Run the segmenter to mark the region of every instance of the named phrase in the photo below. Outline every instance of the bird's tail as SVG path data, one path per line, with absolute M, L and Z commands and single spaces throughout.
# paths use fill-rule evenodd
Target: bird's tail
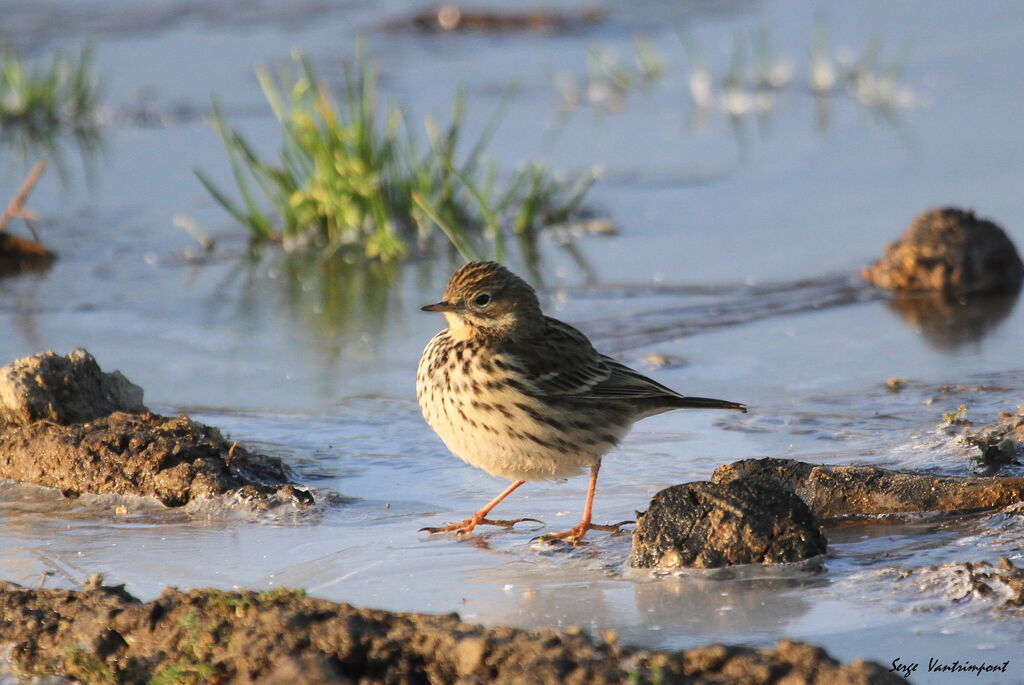
M 738 411 L 743 413 L 747 413 L 747 406 L 743 404 L 716 399 L 699 397 L 679 396 L 669 398 L 667 403 L 674 408 L 695 408 L 724 409 Z

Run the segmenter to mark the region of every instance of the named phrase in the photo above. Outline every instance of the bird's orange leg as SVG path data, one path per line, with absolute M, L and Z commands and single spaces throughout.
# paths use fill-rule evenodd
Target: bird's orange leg
M 529 518 L 522 518 L 510 520 L 493 520 L 485 518 L 492 509 L 516 489 L 525 483 L 524 479 L 514 482 L 486 505 L 476 512 L 470 517 L 460 522 L 438 527 L 423 527 L 417 532 L 437 533 L 454 531 L 459 536 L 469 534 L 478 525 L 492 525 L 506 527 L 511 527 L 520 522 L 529 521 L 541 523 L 537 519 Z
M 575 545 L 579 543 L 585 535 L 587 531 L 593 529 L 612 532 L 618 532 L 623 525 L 634 523 L 633 521 L 625 521 L 612 525 L 591 524 L 593 498 L 595 494 L 600 462 L 592 465 L 589 485 L 581 522 L 576 526 L 564 532 L 552 533 L 536 537 L 533 541 L 546 542 L 562 539 L 567 540 L 570 544 Z

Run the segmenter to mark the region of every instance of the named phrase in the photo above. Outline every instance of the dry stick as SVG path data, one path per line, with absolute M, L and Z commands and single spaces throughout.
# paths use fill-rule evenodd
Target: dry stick
M 19 216 L 23 216 L 23 206 L 33 188 L 45 167 L 45 163 L 41 158 L 34 165 L 26 177 L 20 189 L 10 202 L 2 215 L 0 215 L 0 231 L 4 230 L 9 222 L 14 218 Z

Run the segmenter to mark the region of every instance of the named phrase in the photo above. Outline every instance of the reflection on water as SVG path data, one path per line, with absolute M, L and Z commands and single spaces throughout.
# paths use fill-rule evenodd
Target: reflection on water
M 584 327 L 590 335 L 618 352 L 719 328 L 746 324 L 763 319 L 819 311 L 829 308 L 849 306 L 876 299 L 878 295 L 870 288 L 848 276 L 840 275 L 761 285 L 703 286 L 619 286 L 615 291 L 639 295 L 645 292 L 679 296 L 679 304 L 628 314 L 628 325 L 623 325 L 622 317 L 606 317 L 587 322 Z M 693 304 L 693 296 L 702 296 L 702 300 Z
M 95 179 L 99 164 L 105 152 L 104 134 L 100 127 L 87 125 L 73 127 L 68 130 L 22 126 L 5 124 L 0 127 L 0 152 L 7 160 L 6 166 L 9 173 L 38 159 L 47 159 L 65 184 L 71 181 L 73 168 L 69 162 L 69 153 L 76 154 L 86 179 Z
M 897 296 L 887 302 L 890 309 L 900 315 L 906 323 L 923 334 L 926 340 L 939 350 L 952 353 L 965 346 L 979 343 L 983 338 L 995 330 L 1013 311 L 1018 299 L 1019 293 L 1004 295 L 982 296 L 963 300 L 952 298 L 942 293 Z
M 283 251 L 270 243 L 252 245 L 214 286 L 206 298 L 211 312 L 222 310 L 228 302 L 237 301 L 237 317 L 255 324 L 267 314 L 268 303 L 311 332 L 316 339 L 324 343 L 325 362 L 336 358 L 345 335 L 380 341 L 388 334 L 390 324 L 411 314 L 408 305 L 418 306 L 436 301 L 441 292 L 434 292 L 465 260 L 449 246 L 434 257 L 425 256 L 403 263 L 385 263 L 341 250 L 320 253 L 313 251 Z M 516 236 L 520 250 L 517 260 L 508 260 L 512 268 L 520 268 L 539 289 L 544 287 L 545 253 L 559 252 L 567 256 L 586 284 L 597 278 L 579 247 L 570 239 L 563 240 L 550 229 L 540 235 L 550 236 L 554 245 L 542 245 L 535 235 L 523 233 Z M 194 269 L 223 266 L 222 261 L 207 253 L 192 262 Z M 408 302 L 401 292 L 411 286 L 421 301 Z M 238 292 L 238 298 L 227 298 L 224 294 Z
M 812 604 L 806 597 L 808 590 L 828 585 L 827 579 L 809 575 L 805 578 L 793 578 L 734 580 L 704 579 L 693 575 L 669 576 L 634 584 L 634 594 L 638 612 L 643 619 L 666 630 L 720 634 L 733 634 L 745 631 L 770 632 L 805 614 Z

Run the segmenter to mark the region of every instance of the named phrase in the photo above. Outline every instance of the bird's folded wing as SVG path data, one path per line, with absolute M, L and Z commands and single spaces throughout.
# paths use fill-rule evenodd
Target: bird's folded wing
M 666 396 L 679 397 L 677 393 L 611 358 L 597 352 L 583 334 L 568 324 L 548 317 L 546 335 L 532 341 L 527 345 L 510 345 L 505 354 L 521 372 L 523 383 L 539 396 L 559 396 L 567 398 L 608 399 L 628 399 Z

